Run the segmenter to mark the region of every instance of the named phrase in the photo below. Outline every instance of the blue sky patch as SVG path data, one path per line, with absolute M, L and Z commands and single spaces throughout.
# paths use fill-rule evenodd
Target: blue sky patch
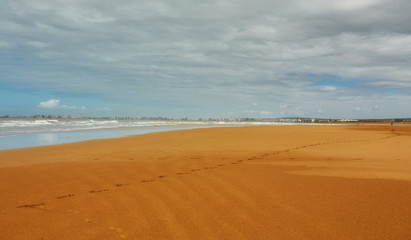
M 322 75 L 312 74 L 308 74 L 308 77 L 314 81 L 309 85 L 312 86 L 332 86 L 339 87 L 352 85 L 357 84 L 363 82 L 359 79 L 348 79 L 333 75 Z

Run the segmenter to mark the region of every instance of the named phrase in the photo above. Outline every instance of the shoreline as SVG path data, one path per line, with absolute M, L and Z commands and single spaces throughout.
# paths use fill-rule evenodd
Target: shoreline
M 369 126 L 256 126 L 250 127 L 226 127 L 168 131 L 109 139 L 101 139 L 56 145 L 0 151 L 0 190 L 4 193 L 0 198 L 0 225 L 6 239 L 61 239 L 61 235 L 71 239 L 256 239 L 408 239 L 411 235 L 411 210 L 408 206 L 408 201 L 411 197 L 411 167 L 409 143 L 411 139 L 411 126 Z
M 208 128 L 205 126 L 183 126 L 185 127 L 170 125 L 172 126 L 151 126 L 143 128 L 113 128 L 91 129 L 60 131 L 38 132 L 25 133 L 0 137 L 0 144 L 11 140 L 15 143 L 7 143 L 11 147 L 7 148 L 0 148 L 0 151 L 29 148 L 36 147 L 57 145 L 101 139 L 108 139 L 125 137 L 129 136 L 147 134 L 155 132 L 165 132 L 169 131 L 202 128 Z
M 63 131 L 51 131 L 22 133 L 18 134 L 2 136 L 0 138 L 0 151 L 29 148 L 34 147 L 58 145 L 63 144 L 77 142 L 81 142 L 90 140 L 118 138 L 136 135 L 146 134 L 154 132 L 165 132 L 179 130 L 187 130 L 200 128 L 229 127 L 278 126 L 369 126 L 386 126 L 390 123 L 309 123 L 285 123 L 249 124 L 216 124 L 198 123 L 192 124 L 180 123 L 176 123 L 168 126 L 148 126 L 144 128 L 129 128 L 125 127 L 115 128 L 88 129 Z M 396 126 L 407 126 L 407 123 L 402 123 L 400 124 L 396 124 Z M 9 147 L 4 147 L 6 145 Z
M 165 132 L 179 130 L 185 130 L 205 128 L 232 127 L 263 126 L 268 126 L 263 124 L 259 125 L 233 124 L 235 125 L 225 124 L 196 124 L 174 123 L 173 124 L 162 126 L 151 126 L 136 128 L 127 127 L 113 128 L 88 129 L 64 131 L 34 132 L 24 133 L 7 136 L 3 136 L 0 139 L 0 144 L 4 145 L 9 144 L 8 148 L 0 147 L 0 151 L 6 150 L 19 149 L 34 147 L 58 145 L 69 143 L 80 142 L 91 140 L 119 138 L 123 137 L 146 134 L 157 132 Z M 294 124 L 280 123 L 282 124 L 268 125 L 269 126 L 307 125 L 305 124 Z M 10 144 L 10 139 L 13 142 Z M 63 138 L 60 141 L 59 138 Z

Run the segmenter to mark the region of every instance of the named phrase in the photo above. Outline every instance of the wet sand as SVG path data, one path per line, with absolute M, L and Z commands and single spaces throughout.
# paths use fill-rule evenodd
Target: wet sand
M 96 140 L 51 146 L 0 151 L 0 239 L 218 239 L 397 239 L 411 239 L 411 127 L 406 125 L 396 126 L 292 126 L 246 127 L 199 129 L 156 133 L 113 139 Z

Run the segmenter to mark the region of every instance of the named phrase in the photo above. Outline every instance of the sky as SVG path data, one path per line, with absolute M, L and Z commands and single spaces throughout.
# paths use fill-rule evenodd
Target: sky
M 100 116 L 160 116 L 176 118 L 225 117 L 249 117 L 266 118 L 289 117 L 342 118 L 394 118 L 411 117 L 411 0 L 343 0 L 339 1 L 319 0 L 254 0 L 196 1 L 192 0 L 120 1 L 80 0 L 0 0 L 0 115 L 23 116 L 38 114 Z

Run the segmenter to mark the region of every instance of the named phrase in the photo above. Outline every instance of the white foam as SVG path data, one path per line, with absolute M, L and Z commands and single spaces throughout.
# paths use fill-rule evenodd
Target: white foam
M 0 121 L 0 128 L 11 127 L 24 127 L 37 126 L 50 125 L 55 124 L 59 122 L 58 120 L 12 120 L 8 121 Z
M 159 127 L 181 125 L 202 126 L 206 125 L 211 126 L 256 126 L 279 125 L 300 125 L 303 123 L 290 123 L 268 122 L 245 122 L 223 121 L 146 121 L 136 120 L 96 119 L 19 119 L 0 119 L 0 136 L 6 136 L 33 133 L 62 132 L 85 130 L 112 129 L 135 129 L 151 127 Z
M 0 120 L 0 136 L 6 136 L 30 133 L 51 132 L 60 132 L 84 130 L 112 129 L 125 128 L 168 126 L 176 125 L 176 123 L 161 121 L 149 121 L 127 120 L 109 120 L 87 119 L 63 119 L 59 120 L 55 119 L 14 119 L 12 120 Z

